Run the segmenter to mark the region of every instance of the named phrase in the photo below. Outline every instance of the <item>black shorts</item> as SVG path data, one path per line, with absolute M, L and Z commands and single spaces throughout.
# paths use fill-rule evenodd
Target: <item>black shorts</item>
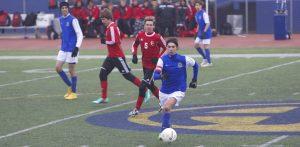
M 127 64 L 125 58 L 121 57 L 107 57 L 103 63 L 101 68 L 107 71 L 107 73 L 110 73 L 114 68 L 115 66 L 119 71 L 120 73 L 125 74 L 129 73 L 131 69 L 130 68 Z
M 144 75 L 143 80 L 144 80 L 148 83 L 149 83 L 151 79 L 153 82 L 153 78 L 152 78 L 154 70 L 145 68 L 143 68 L 143 73 Z

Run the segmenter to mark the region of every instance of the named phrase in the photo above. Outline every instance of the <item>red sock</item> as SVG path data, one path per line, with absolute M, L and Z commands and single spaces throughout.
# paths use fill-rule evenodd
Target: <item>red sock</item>
M 144 97 L 140 96 L 139 95 L 136 103 L 136 109 L 139 110 L 140 109 L 144 99 Z
M 140 79 L 136 78 L 135 78 L 133 82 L 137 87 L 140 87 L 141 83 Z
M 102 97 L 104 99 L 108 98 L 107 97 L 107 89 L 108 85 L 107 81 L 101 81 Z

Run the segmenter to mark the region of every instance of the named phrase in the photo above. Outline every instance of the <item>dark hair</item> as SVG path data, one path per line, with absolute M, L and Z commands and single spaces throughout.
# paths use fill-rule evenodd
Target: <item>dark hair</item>
M 61 2 L 59 6 L 60 6 L 60 10 L 63 6 L 65 6 L 69 8 L 69 3 L 67 2 Z
M 148 21 L 154 22 L 152 23 L 155 24 L 155 18 L 152 16 L 146 16 L 144 22 L 146 23 Z
M 196 4 L 197 3 L 202 6 L 204 6 L 204 4 L 205 4 L 203 0 L 196 0 L 195 3 Z
M 106 8 L 102 10 L 100 14 L 101 16 L 99 17 L 109 19 L 111 20 L 112 19 L 112 15 L 111 11 L 107 8 Z
M 177 38 L 170 38 L 166 41 L 166 45 L 168 45 L 169 43 L 173 43 L 177 46 L 175 47 L 178 47 L 178 42 Z

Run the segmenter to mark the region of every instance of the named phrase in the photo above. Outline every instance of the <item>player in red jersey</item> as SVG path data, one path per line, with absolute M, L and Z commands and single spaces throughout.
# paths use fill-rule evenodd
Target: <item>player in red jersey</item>
M 105 103 L 109 101 L 107 97 L 107 78 L 110 73 L 114 68 L 114 67 L 118 68 L 119 72 L 122 73 L 123 77 L 139 87 L 141 85 L 141 81 L 133 75 L 130 71 L 130 69 L 126 62 L 124 53 L 123 52 L 121 46 L 120 30 L 117 26 L 117 24 L 112 21 L 112 14 L 110 10 L 106 8 L 100 13 L 101 15 L 101 19 L 104 25 L 107 26 L 106 31 L 106 40 L 105 38 L 101 38 L 101 42 L 102 44 L 106 44 L 108 49 L 108 55 L 105 60 L 101 67 L 99 76 L 101 83 L 102 94 L 101 97 L 94 101 L 92 102 L 95 103 Z
M 133 56 L 132 61 L 136 65 L 138 61 L 137 54 L 137 50 L 139 45 L 141 46 L 142 58 L 142 62 L 144 77 L 142 81 L 141 85 L 139 88 L 139 95 L 136 104 L 135 108 L 129 113 L 129 116 L 134 116 L 138 114 L 142 104 L 144 100 L 146 88 L 147 88 L 153 93 L 155 97 L 159 98 L 159 90 L 154 84 L 154 82 L 152 76 L 157 63 L 158 59 L 165 51 L 166 50 L 165 41 L 162 37 L 162 36 L 154 32 L 154 19 L 151 17 L 147 17 L 149 18 L 145 18 L 145 20 L 144 31 L 139 32 L 134 43 L 133 42 L 132 51 Z

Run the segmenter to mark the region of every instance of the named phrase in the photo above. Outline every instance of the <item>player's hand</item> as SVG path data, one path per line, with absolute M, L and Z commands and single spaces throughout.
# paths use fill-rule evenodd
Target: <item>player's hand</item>
M 76 57 L 78 54 L 79 48 L 77 47 L 75 47 L 72 53 L 71 57 Z
M 201 39 L 207 39 L 206 32 L 203 31 L 201 35 Z
M 156 65 L 158 61 L 158 58 L 153 58 L 152 57 L 151 62 Z
M 101 38 L 101 44 L 106 44 L 106 40 L 103 36 L 103 38 Z
M 138 62 L 138 60 L 137 55 L 133 55 L 132 58 L 132 63 L 137 64 Z
M 189 85 L 189 88 L 196 88 L 197 86 L 197 80 L 196 79 L 192 79 L 192 80 Z

